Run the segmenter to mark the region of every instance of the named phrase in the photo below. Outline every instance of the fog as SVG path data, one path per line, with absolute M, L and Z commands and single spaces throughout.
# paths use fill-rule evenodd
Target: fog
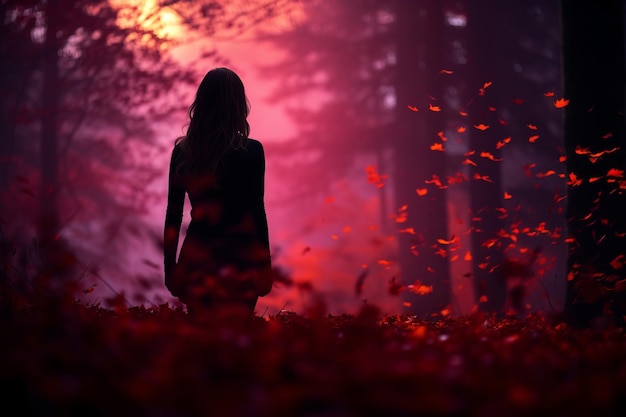
M 96 33 L 100 28 L 73 26 L 63 38 L 57 76 L 65 88 L 57 99 L 58 147 L 58 234 L 78 260 L 66 279 L 77 280 L 87 289 L 77 295 L 89 303 L 105 303 L 113 294 L 121 295 L 129 305 L 176 303 L 163 285 L 160 239 L 166 207 L 168 163 L 174 140 L 184 132 L 187 108 L 204 73 L 215 66 L 228 66 L 242 77 L 251 106 L 251 136 L 263 142 L 266 152 L 266 206 L 274 266 L 284 279 L 278 279 L 272 292 L 257 304 L 259 314 L 276 314 L 282 309 L 303 313 L 321 306 L 331 314 L 352 313 L 368 302 L 387 312 L 466 314 L 486 304 L 525 311 L 559 309 L 564 300 L 566 232 L 562 197 L 567 193 L 563 162 L 562 109 L 554 103 L 562 97 L 558 1 L 534 1 L 508 7 L 487 2 L 431 1 L 400 5 L 395 2 L 279 2 L 271 13 L 256 15 L 221 30 L 217 19 L 215 30 L 183 29 L 193 14 L 179 13 L 168 33 L 178 41 L 159 50 L 162 72 L 121 75 L 113 66 L 104 78 L 86 58 L 95 46 L 82 41 L 85 33 Z M 40 117 L 39 86 L 46 70 L 36 66 L 24 82 L 29 92 L 6 86 L 18 79 L 19 66 L 4 64 L 4 125 L 6 136 L 2 155 L 5 160 L 2 215 L 5 235 L 19 242 L 23 251 L 38 234 L 39 205 L 56 204 L 41 197 L 48 177 L 40 166 L 45 144 L 28 138 L 48 129 Z M 153 101 L 144 96 L 134 104 L 123 95 L 122 77 L 141 80 L 144 92 L 158 85 Z M 12 27 L 13 46 L 28 45 L 38 54 L 49 42 L 17 38 L 26 27 Z M 41 4 L 38 12 L 14 11 L 25 19 L 47 12 Z M 130 67 L 157 64 L 138 55 Z M 187 204 L 181 232 L 181 243 L 189 217 Z M 101 81 L 101 86 L 85 86 L 92 77 Z M 17 122 L 15 108 L 26 114 L 24 121 Z M 67 50 L 74 41 L 78 52 Z

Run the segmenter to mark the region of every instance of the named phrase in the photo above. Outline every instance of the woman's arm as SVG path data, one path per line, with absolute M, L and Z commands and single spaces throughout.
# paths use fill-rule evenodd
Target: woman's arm
M 258 235 L 258 240 L 266 247 L 269 253 L 269 236 L 267 219 L 264 202 L 265 174 L 265 157 L 263 148 L 259 141 L 260 152 L 256 166 L 256 171 L 254 174 L 254 210 L 255 224 Z
M 168 187 L 168 196 L 167 205 L 164 228 L 164 265 L 166 281 L 166 286 L 170 278 L 176 265 L 176 258 L 178 246 L 179 236 L 183 213 L 185 191 L 176 175 L 176 167 L 180 152 L 178 148 L 173 149 L 169 168 Z
M 255 159 L 255 172 L 253 172 L 253 216 L 257 235 L 257 239 L 260 244 L 259 252 L 259 276 L 256 284 L 259 297 L 267 295 L 271 290 L 273 284 L 268 225 L 264 202 L 265 164 L 265 157 L 263 147 L 258 141 L 258 154 Z

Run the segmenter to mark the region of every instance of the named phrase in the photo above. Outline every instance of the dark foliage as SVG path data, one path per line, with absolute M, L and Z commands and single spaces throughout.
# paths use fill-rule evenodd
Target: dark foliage
M 0 377 L 3 406 L 21 415 L 164 416 L 346 416 L 473 415 L 477 416 L 576 415 L 623 415 L 626 410 L 626 336 L 623 328 L 605 326 L 583 330 L 572 329 L 553 318 L 535 314 L 524 319 L 498 318 L 484 313 L 437 321 L 421 321 L 411 316 L 384 316 L 373 306 L 366 306 L 355 316 L 329 316 L 316 320 L 284 311 L 274 316 L 246 318 L 227 314 L 207 320 L 193 319 L 181 310 L 164 305 L 154 309 L 136 308 L 103 309 L 99 307 L 47 300 L 27 309 L 5 311 L 0 319 L 3 332 L 0 354 Z

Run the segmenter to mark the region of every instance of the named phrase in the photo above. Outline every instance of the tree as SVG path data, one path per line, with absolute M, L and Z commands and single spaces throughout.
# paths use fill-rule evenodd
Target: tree
M 522 314 L 526 309 L 526 287 L 533 283 L 549 298 L 552 286 L 543 282 L 549 270 L 557 270 L 555 258 L 563 250 L 561 200 L 565 183 L 560 176 L 561 158 L 560 112 L 544 94 L 557 88 L 560 82 L 558 2 L 529 2 L 506 6 L 489 1 L 405 2 L 359 2 L 358 5 L 316 2 L 307 22 L 274 40 L 288 51 L 287 59 L 267 71 L 267 75 L 285 74 L 275 97 L 292 96 L 318 88 L 330 95 L 318 110 L 294 109 L 294 118 L 303 129 L 298 138 L 280 146 L 285 155 L 309 155 L 318 152 L 306 177 L 291 174 L 303 195 L 314 195 L 351 167 L 359 154 L 381 155 L 371 178 L 380 179 L 376 174 L 389 174 L 387 185 L 380 188 L 393 190 L 393 215 L 397 223 L 398 255 L 402 279 L 393 282 L 392 289 L 403 288 L 402 298 L 409 311 L 426 316 L 442 312 L 450 303 L 449 266 L 460 258 L 472 263 L 477 305 L 484 311 L 501 311 L 505 305 L 509 283 L 520 279 L 524 283 L 511 286 L 515 306 Z M 452 204 L 465 206 L 467 198 L 471 211 L 467 228 L 453 237 L 446 210 Z M 460 242 L 468 247 L 469 254 L 459 252 Z M 456 189 L 463 189 L 461 201 L 456 201 Z M 537 133 L 542 138 L 536 145 L 531 137 Z M 294 168 L 285 164 L 285 174 Z M 474 128 L 483 124 L 490 128 Z
M 442 99 L 435 76 L 441 65 L 441 39 L 431 33 L 439 34 L 443 25 L 443 17 L 438 2 L 425 3 L 360 1 L 339 3 L 313 2 L 307 10 L 308 19 L 288 33 L 263 37 L 288 51 L 286 60 L 264 71 L 269 76 L 283 73 L 281 85 L 275 93 L 277 100 L 316 90 L 322 91 L 324 103 L 314 110 L 298 108 L 291 112 L 301 129 L 297 138 L 271 151 L 287 156 L 284 172 L 294 172 L 290 164 L 295 157 L 314 162 L 307 170 L 298 169 L 298 175 L 290 174 L 297 182 L 290 188 L 290 198 L 319 195 L 338 178 L 348 175 L 357 162 L 369 158 L 370 181 L 376 184 L 381 193 L 382 227 L 386 229 L 392 215 L 397 221 L 400 252 L 393 257 L 399 261 L 402 276 L 392 277 L 391 290 L 399 288 L 428 288 L 439 279 L 432 292 L 422 290 L 421 295 L 406 293 L 405 305 L 411 305 L 410 309 L 423 315 L 438 312 L 449 303 L 449 285 L 447 281 L 447 260 L 435 254 L 436 240 L 446 238 L 445 192 L 436 189 L 424 200 L 419 199 L 415 190 L 436 174 L 445 170 L 445 155 L 431 153 L 429 147 L 442 125 L 441 117 L 426 111 L 429 93 Z M 394 214 L 389 216 L 386 190 L 393 192 L 392 203 Z M 419 103 L 423 113 L 414 113 L 408 107 Z M 385 174 L 390 180 L 385 184 Z
M 188 104 L 182 99 L 185 86 L 194 86 L 199 77 L 194 68 L 183 68 L 168 55 L 168 46 L 181 40 L 172 39 L 163 25 L 162 12 L 167 11 L 182 28 L 202 29 L 202 36 L 211 36 L 223 25 L 233 34 L 246 28 L 240 21 L 270 15 L 269 6 L 277 7 L 282 1 L 260 1 L 238 2 L 239 10 L 228 9 L 218 2 L 164 1 L 150 9 L 142 2 L 129 3 L 100 0 L 35 0 L 27 2 L 7 1 L 0 6 L 3 41 L 1 50 L 3 75 L 1 87 L 10 94 L 1 96 L 2 125 L 9 134 L 2 148 L 2 158 L 23 161 L 3 172 L 2 216 L 7 222 L 3 231 L 6 239 L 27 240 L 34 235 L 43 259 L 42 269 L 36 272 L 39 276 L 60 276 L 79 260 L 90 273 L 99 274 L 94 264 L 106 259 L 118 274 L 125 274 L 130 260 L 125 254 L 129 238 L 150 239 L 158 246 L 160 232 L 153 231 L 141 217 L 159 197 L 148 185 L 161 175 L 163 168 L 154 165 L 151 157 L 171 150 L 154 146 L 155 128 L 173 114 L 183 115 Z M 151 263 L 156 270 L 155 283 L 161 281 L 159 264 Z M 36 211 L 28 199 L 37 196 Z M 81 271 L 71 271 L 74 278 Z
M 394 5 L 394 15 L 396 19 L 397 64 L 395 83 L 397 102 L 392 141 L 394 149 L 393 164 L 395 168 L 393 176 L 396 206 L 406 206 L 407 221 L 399 224 L 399 228 L 405 230 L 409 229 L 414 233 L 400 233 L 399 246 L 399 261 L 404 284 L 419 291 L 415 294 L 408 292 L 403 295 L 409 311 L 422 316 L 438 314 L 450 304 L 449 264 L 447 256 L 440 256 L 437 250 L 447 251 L 437 241 L 449 240 L 445 187 L 441 186 L 431 187 L 423 199 L 416 191 L 425 187 L 427 181 L 446 178 L 446 157 L 443 152 L 431 151 L 430 147 L 440 131 L 444 130 L 444 119 L 438 112 L 428 112 L 428 106 L 440 106 L 443 94 L 438 72 L 444 68 L 444 53 L 442 45 L 444 22 L 443 12 L 440 2 L 434 1 L 412 2 L 397 1 Z M 410 107 L 418 106 L 418 112 L 411 111 Z M 434 103 L 428 102 L 429 96 L 434 98 Z
M 623 145 L 624 139 L 625 82 L 623 1 L 613 0 L 596 5 L 562 1 L 564 82 L 566 103 L 565 138 L 567 161 L 568 195 L 567 210 L 569 244 L 567 294 L 565 312 L 570 322 L 578 326 L 587 326 L 596 318 L 604 314 L 614 315 L 618 321 L 623 321 L 626 313 L 624 297 L 626 242 L 626 211 L 624 170 L 626 166 L 626 150 Z

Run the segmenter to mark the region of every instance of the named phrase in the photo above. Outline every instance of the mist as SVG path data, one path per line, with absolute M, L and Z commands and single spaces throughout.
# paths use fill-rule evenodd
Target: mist
M 236 2 L 217 17 L 195 12 L 204 2 L 173 2 L 165 19 L 157 5 L 153 10 L 168 34 L 139 22 L 125 24 L 86 7 L 71 25 L 69 12 L 51 11 L 43 1 L 31 7 L 3 6 L 4 38 L 9 40 L 2 62 L 2 203 L 3 237 L 20 248 L 14 262 L 35 255 L 29 244 L 50 240 L 64 243 L 54 256 L 71 257 L 71 268 L 61 268 L 64 281 L 80 282 L 79 297 L 90 303 L 105 303 L 112 297 L 123 297 L 128 305 L 178 303 L 163 286 L 161 241 L 167 189 L 167 170 L 173 141 L 184 133 L 188 106 L 205 71 L 225 65 L 241 75 L 251 104 L 251 136 L 262 141 L 266 150 L 266 205 L 276 282 L 272 293 L 259 301 L 258 312 L 272 314 L 284 309 L 301 313 L 321 306 L 332 314 L 352 313 L 368 303 L 390 313 L 462 315 L 478 310 L 557 311 L 563 308 L 567 271 L 566 203 L 567 181 L 563 126 L 566 103 L 563 89 L 560 2 L 553 0 L 509 3 L 482 1 L 331 1 L 263 2 L 247 9 Z M 52 40 L 41 17 L 54 12 L 59 35 Z M 25 277 L 35 274 L 38 267 L 32 261 L 22 272 Z M 151 34 L 147 41 L 136 34 L 142 30 Z M 187 204 L 182 233 L 189 218 Z

